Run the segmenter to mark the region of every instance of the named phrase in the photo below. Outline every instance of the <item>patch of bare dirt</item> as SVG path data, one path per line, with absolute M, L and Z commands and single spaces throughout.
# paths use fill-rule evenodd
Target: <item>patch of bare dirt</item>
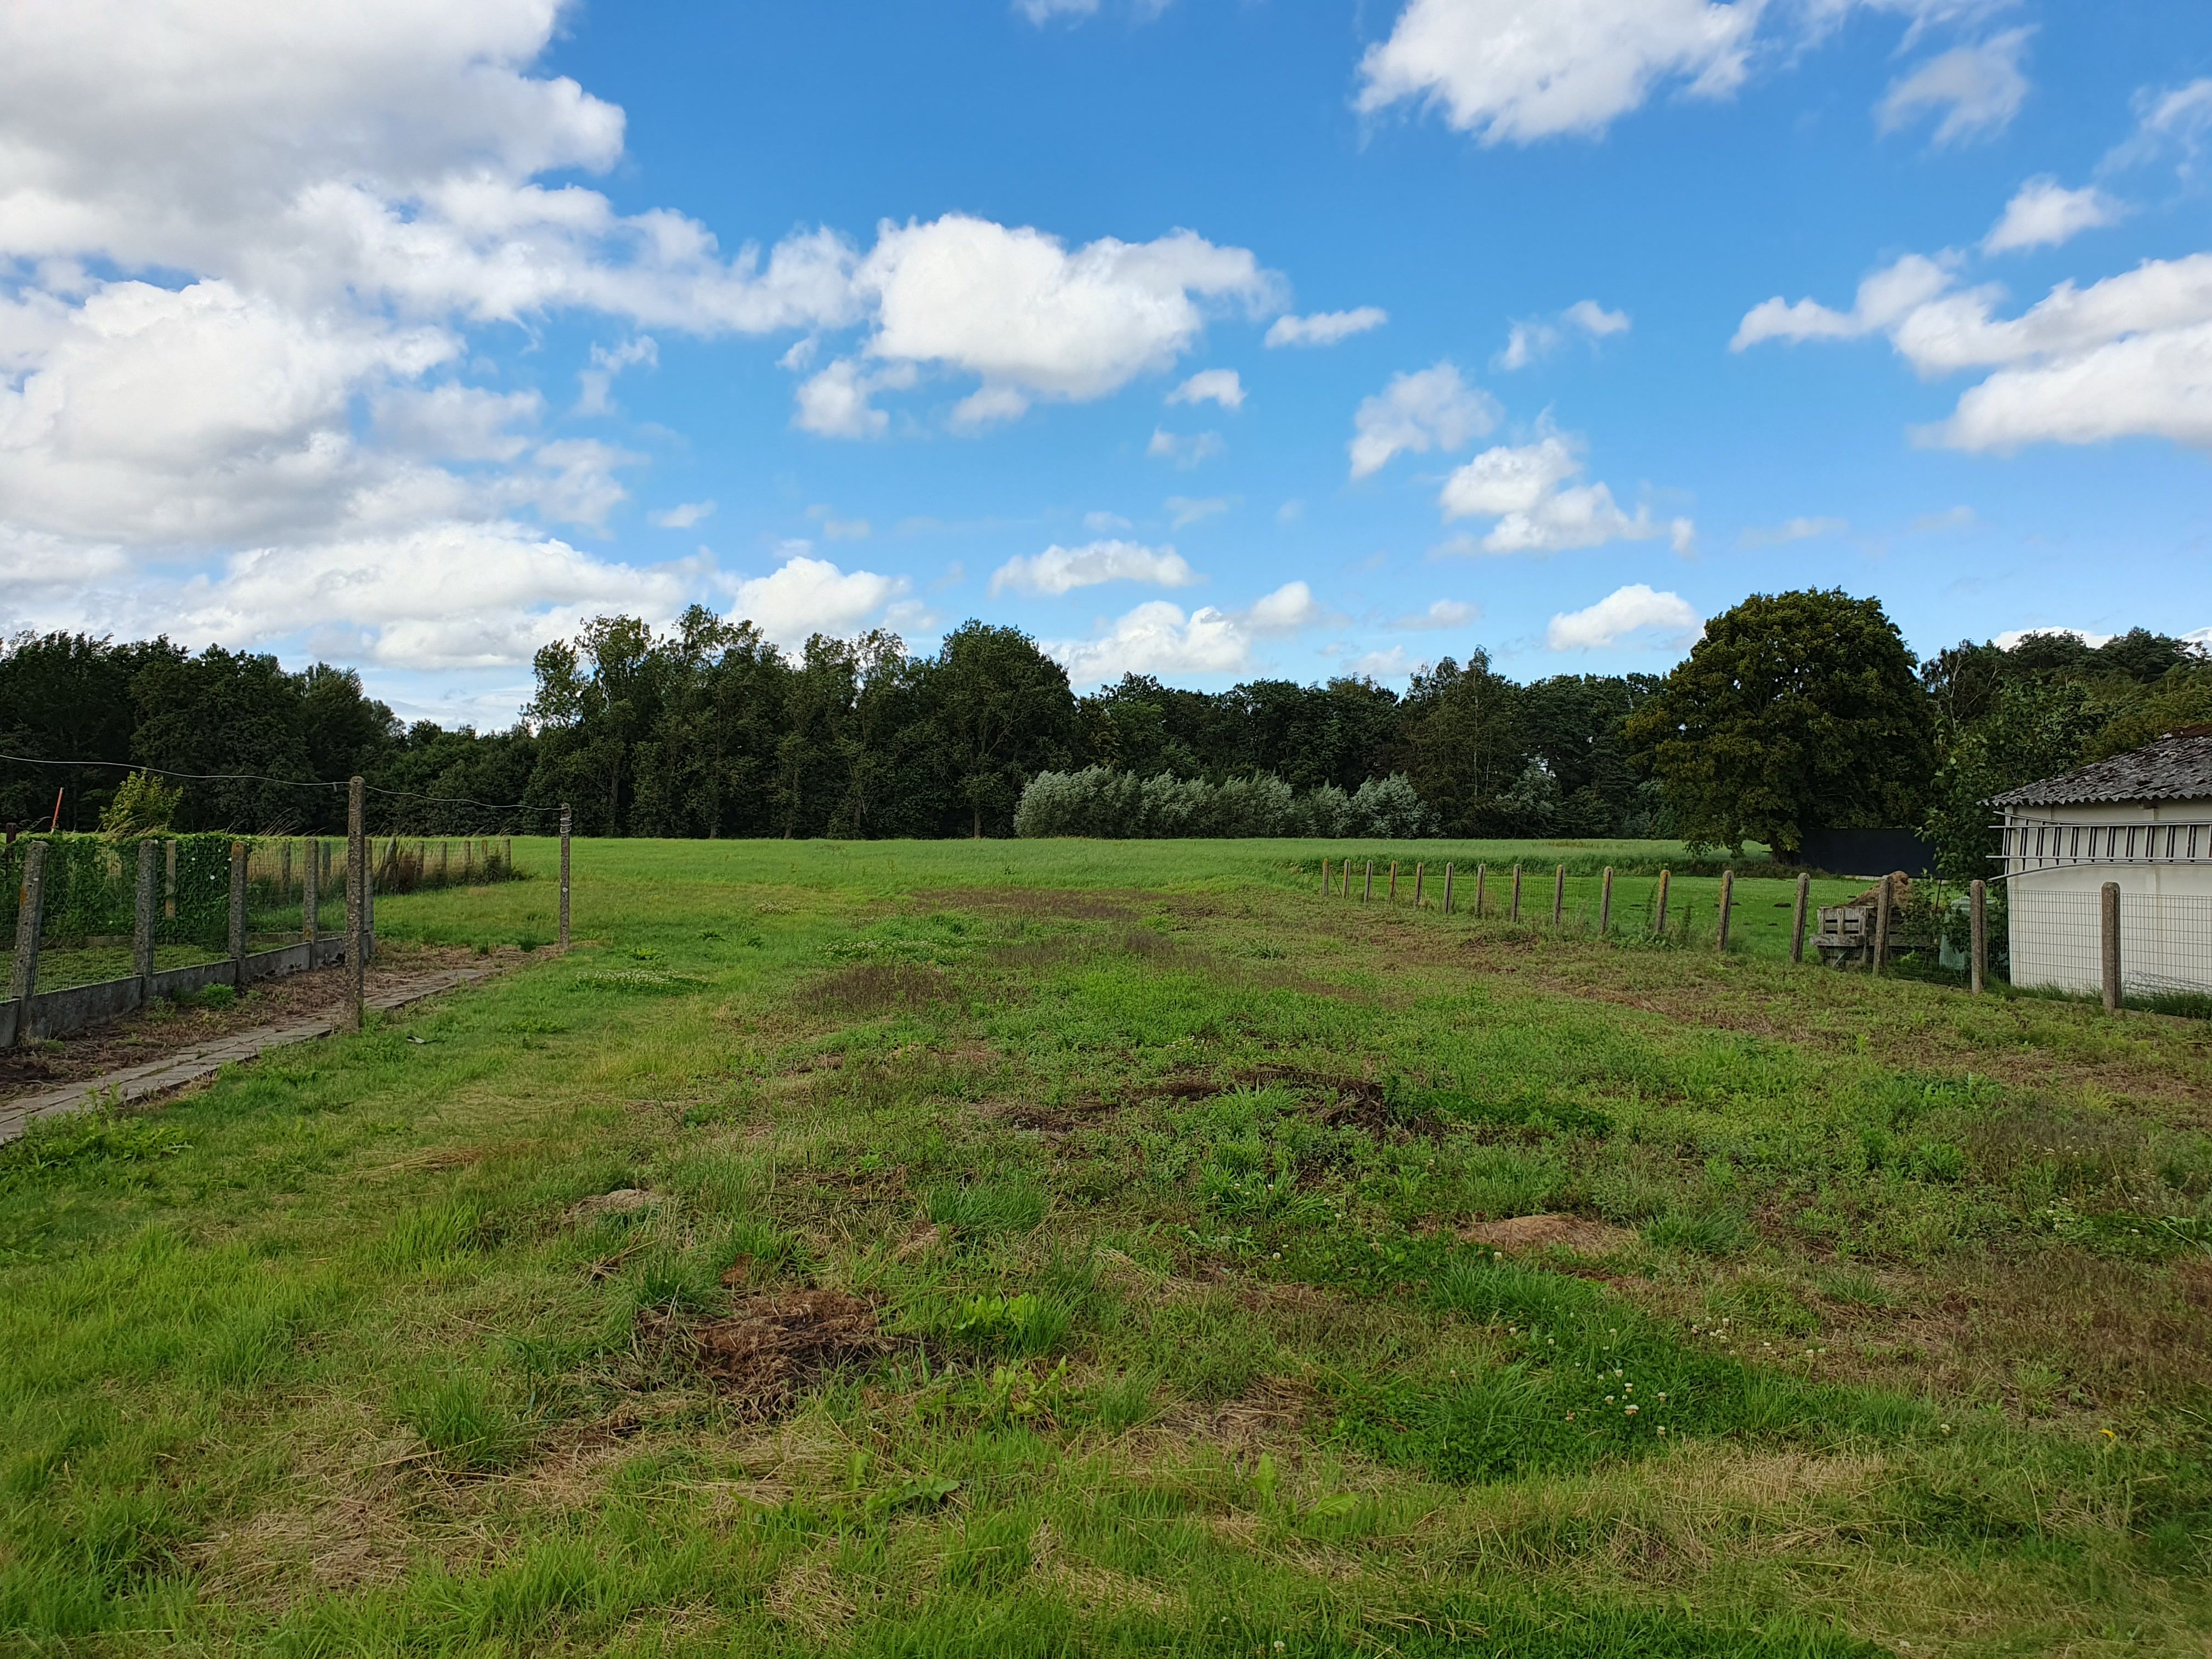
M 290 1024 L 336 1008 L 346 994 L 345 969 L 340 965 L 254 982 L 229 1008 L 182 1007 L 167 1000 L 74 1036 L 0 1052 L 0 1100 L 42 1092 L 116 1071 L 147 1065 L 225 1036 L 263 1026 Z M 506 970 L 534 958 L 511 946 L 482 957 L 468 947 L 433 947 L 380 942 L 367 979 L 369 997 L 400 989 L 429 973 L 486 963 Z
M 1461 1238 L 1499 1250 L 1518 1251 L 1559 1246 L 1582 1255 L 1602 1255 L 1623 1248 L 1635 1240 L 1633 1232 L 1591 1219 L 1565 1213 L 1547 1213 L 1471 1224 L 1461 1230 Z
M 849 1015 L 867 1016 L 966 1002 L 966 996 L 959 983 L 940 968 L 909 963 L 864 963 L 842 969 L 813 983 L 800 994 L 806 1003 Z
M 643 1188 L 623 1188 L 586 1198 L 571 1206 L 565 1214 L 565 1220 L 571 1225 L 585 1224 L 607 1215 L 631 1213 L 656 1206 L 662 1201 L 659 1194 Z
M 747 1408 L 763 1418 L 781 1413 L 802 1392 L 843 1365 L 876 1357 L 892 1346 L 880 1330 L 874 1306 L 864 1300 L 832 1289 L 756 1293 L 739 1299 L 731 1316 L 695 1328 L 692 1335 L 698 1366 Z

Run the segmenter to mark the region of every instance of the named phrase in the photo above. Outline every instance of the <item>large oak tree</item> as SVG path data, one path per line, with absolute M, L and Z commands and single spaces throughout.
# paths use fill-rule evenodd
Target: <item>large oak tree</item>
M 1627 721 L 1628 743 L 1658 780 L 1683 837 L 1697 844 L 1733 847 L 1757 839 L 1785 855 L 1799 850 L 1805 828 L 1878 828 L 1917 824 L 1936 763 L 1932 705 L 1917 677 L 1915 659 L 1877 600 L 1852 599 L 1839 589 L 1753 596 L 1710 621 L 1699 642 Z

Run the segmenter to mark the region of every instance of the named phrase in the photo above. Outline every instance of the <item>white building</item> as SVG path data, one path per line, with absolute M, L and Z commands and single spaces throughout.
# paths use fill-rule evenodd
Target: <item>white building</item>
M 2148 746 L 1998 795 L 1990 804 L 2003 811 L 2002 874 L 2008 885 L 2012 983 L 2094 993 L 2101 987 L 2100 892 L 2107 881 L 2120 887 L 2122 980 L 2129 993 L 2212 992 L 2212 732 L 2200 727 L 2161 738 Z

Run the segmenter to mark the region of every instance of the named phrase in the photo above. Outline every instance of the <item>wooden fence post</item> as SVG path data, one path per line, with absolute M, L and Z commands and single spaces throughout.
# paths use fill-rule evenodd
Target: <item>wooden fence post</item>
M 1612 866 L 1605 866 L 1602 871 L 1598 934 L 1602 938 L 1609 933 L 1613 884 L 1613 871 Z
M 1892 900 L 1892 878 L 1886 873 L 1879 881 L 1876 899 L 1875 933 L 1869 969 L 1875 974 L 1882 974 L 1886 969 L 1891 922 Z
M 1398 881 L 1399 861 L 1393 860 L 1389 865 L 1388 882 L 1387 902 L 1395 903 Z
M 570 862 L 571 814 L 568 805 L 562 804 L 559 823 L 558 944 L 564 952 L 570 944 Z
M 151 1001 L 151 979 L 155 970 L 158 851 L 154 841 L 148 837 L 138 843 L 133 942 L 133 971 L 139 982 L 139 1003 L 142 1007 Z
M 1374 871 L 1374 861 L 1370 859 L 1364 861 L 1364 872 L 1362 895 L 1362 902 L 1371 902 Z
M 1558 866 L 1555 871 L 1554 891 L 1552 920 L 1553 927 L 1557 928 L 1563 924 L 1565 877 L 1565 866 L 1563 863 Z
M 33 840 L 27 848 L 19 896 L 11 985 L 17 1005 L 15 1041 L 18 1046 L 27 1045 L 35 1037 L 32 1012 L 36 988 L 43 910 L 45 871 L 49 843 Z
M 1413 904 L 1416 910 L 1422 908 L 1425 866 L 1424 861 L 1417 861 L 1415 869 Z
M 1805 935 L 1808 908 L 1810 874 L 1801 872 L 1797 879 L 1793 918 L 1790 957 L 1793 963 L 1802 964 Z
M 233 987 L 242 994 L 246 986 L 248 848 L 243 841 L 233 841 L 230 849 L 230 878 L 228 934 L 229 951 L 234 968 Z
M 1517 924 L 1521 919 L 1522 888 L 1522 866 L 1517 863 L 1512 866 L 1510 911 L 1510 921 Z
M 1654 932 L 1656 936 L 1663 938 L 1665 933 L 1670 883 L 1670 871 L 1663 866 L 1659 874 L 1655 899 L 1655 917 Z
M 1444 869 L 1443 902 L 1442 907 L 1443 914 L 1448 915 L 1453 913 L 1453 900 L 1454 864 L 1448 861 Z
M 1978 878 L 1970 883 L 1969 975 L 1971 993 L 1982 994 L 1985 989 L 1987 951 L 1986 883 Z
M 1473 912 L 1474 916 L 1479 919 L 1484 915 L 1486 896 L 1486 862 L 1478 862 Z
M 349 781 L 348 824 L 345 891 L 347 992 L 343 1027 L 358 1032 L 364 1024 L 366 964 L 362 946 L 365 923 L 365 887 L 368 858 L 363 828 L 364 781 L 358 775 Z
M 2107 1014 L 2115 1014 L 2120 1011 L 2122 998 L 2120 915 L 2120 890 L 2117 882 L 2106 882 L 2100 889 L 2100 945 L 2103 1007 Z
M 1733 902 L 1734 872 L 1731 867 L 1723 871 L 1720 892 L 1717 949 L 1724 954 L 1728 950 L 1729 943 Z

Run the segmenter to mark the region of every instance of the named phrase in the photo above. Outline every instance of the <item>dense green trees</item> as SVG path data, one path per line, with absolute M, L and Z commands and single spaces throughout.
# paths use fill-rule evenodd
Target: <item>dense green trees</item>
M 1805 827 L 1871 828 L 1916 824 L 1936 762 L 1933 709 L 1917 678 L 1915 659 L 1875 599 L 1854 599 L 1836 589 L 1752 596 L 1709 623 L 1699 642 L 1627 720 L 1626 736 L 1659 781 L 1683 835 L 1694 842 L 1729 847 L 1758 839 L 1786 854 L 1799 848 Z
M 1714 845 L 1761 839 L 1788 851 L 1803 826 L 1919 826 L 1959 875 L 1984 867 L 1991 793 L 2212 717 L 2212 664 L 2198 647 L 2140 629 L 2094 648 L 2068 635 L 2034 635 L 2013 648 L 1962 643 L 1917 666 L 1876 602 L 1814 592 L 1754 597 L 1717 618 L 1668 677 L 1565 675 L 1516 684 L 1478 652 L 1421 670 L 1403 695 L 1357 677 L 1311 685 L 1262 678 L 1215 694 L 1178 689 L 1140 675 L 1079 698 L 1060 668 L 1018 631 L 970 621 L 923 657 L 886 632 L 779 651 L 752 623 L 693 607 L 665 633 L 632 617 L 602 617 L 537 653 L 535 694 L 510 732 L 402 726 L 351 672 L 319 664 L 290 673 L 268 655 L 48 634 L 0 641 L 0 753 L 324 782 L 364 775 L 376 828 L 422 834 L 544 828 L 541 812 L 502 813 L 464 803 L 571 804 L 582 834 L 703 836 L 1004 836 L 1031 781 L 1052 774 L 1029 819 L 1115 834 L 1157 832 L 1158 826 L 1358 825 L 1383 810 L 1446 835 L 1586 836 L 1680 834 Z M 188 784 L 174 820 L 179 830 L 339 830 L 342 793 L 237 781 Z M 124 775 L 117 769 L 56 771 L 0 763 L 0 820 L 44 823 L 63 784 L 64 827 L 94 828 Z

